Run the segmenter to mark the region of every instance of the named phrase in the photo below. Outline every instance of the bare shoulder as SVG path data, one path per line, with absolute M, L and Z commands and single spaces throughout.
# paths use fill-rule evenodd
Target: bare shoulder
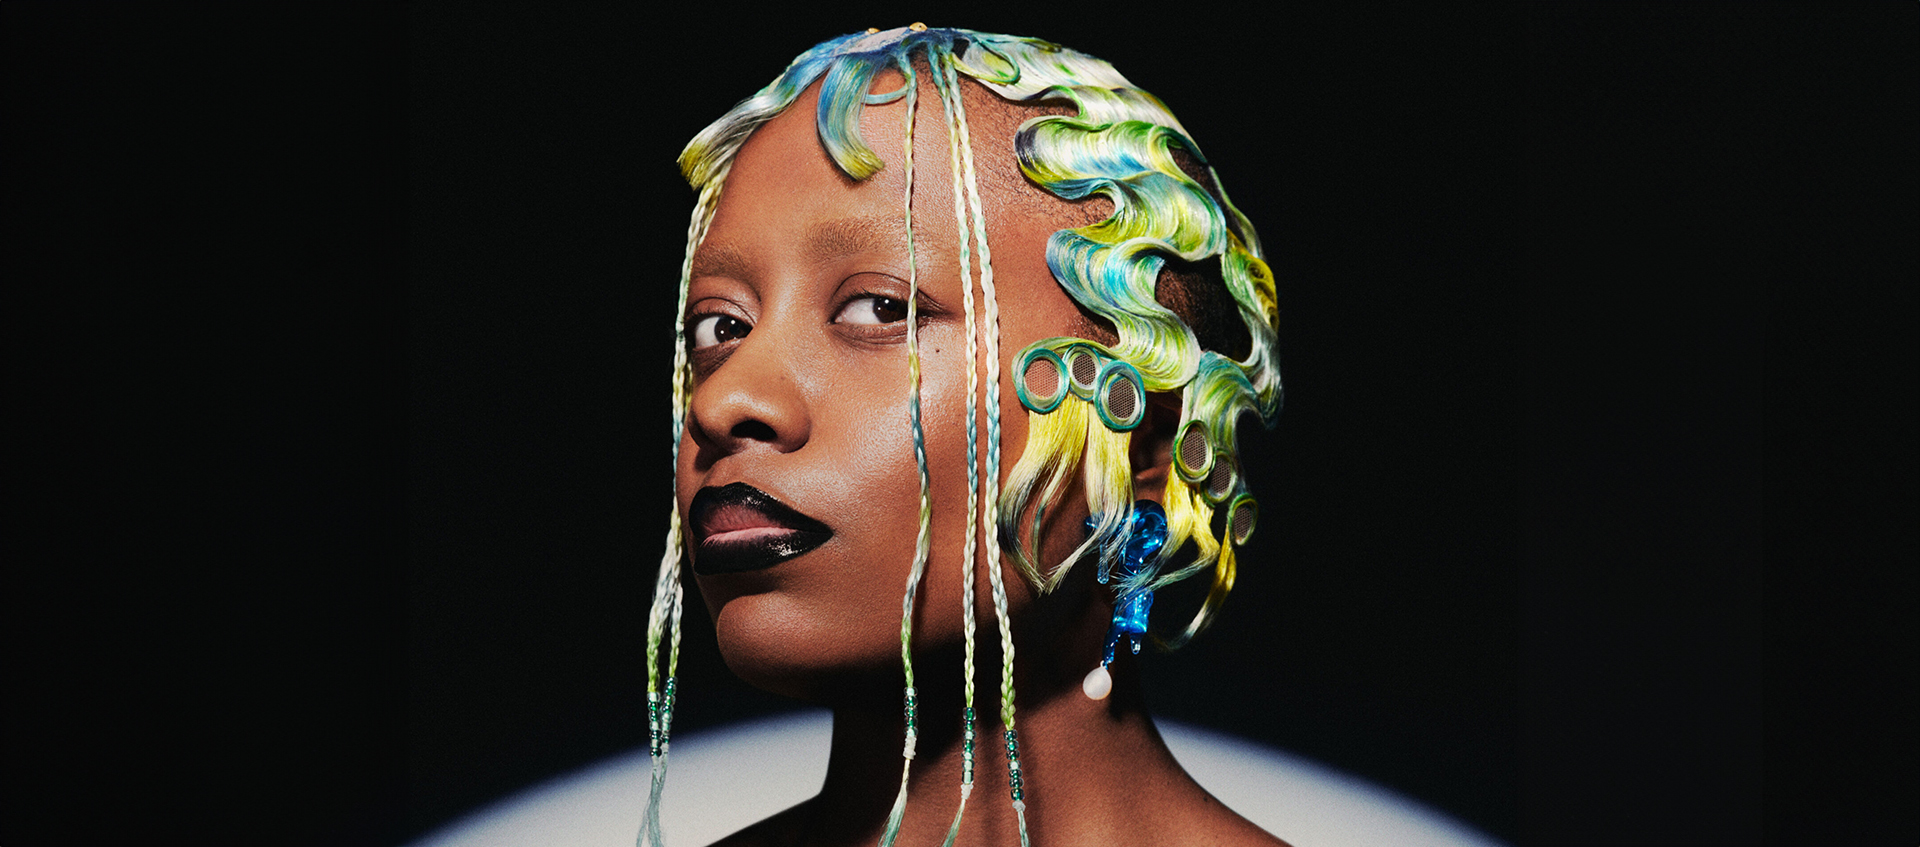
M 1250 821 L 1224 804 L 1203 789 L 1204 802 L 1191 810 L 1185 828 L 1192 835 L 1181 842 L 1199 847 L 1291 847 L 1288 843 Z
M 800 843 L 803 829 L 816 798 L 809 799 L 714 842 L 713 847 L 783 847 Z
M 1206 837 L 1193 840 L 1192 844 L 1222 847 L 1291 847 L 1288 843 L 1234 813 L 1232 822 L 1215 827 L 1208 832 Z
M 1292 847 L 1288 843 L 1235 813 L 1229 812 L 1232 820 L 1223 822 L 1210 831 L 1207 838 L 1197 839 L 1191 843 L 1222 847 Z

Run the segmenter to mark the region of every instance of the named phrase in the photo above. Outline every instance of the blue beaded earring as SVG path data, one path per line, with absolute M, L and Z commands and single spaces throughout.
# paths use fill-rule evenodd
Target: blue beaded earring
M 1106 640 L 1102 662 L 1083 680 L 1083 692 L 1091 699 L 1100 700 L 1108 697 L 1112 688 L 1112 679 L 1107 667 L 1113 661 L 1117 645 L 1124 638 L 1132 654 L 1139 654 L 1154 593 L 1143 585 L 1128 587 L 1165 545 L 1169 534 L 1166 514 L 1159 504 L 1146 499 L 1133 503 L 1132 516 L 1119 561 L 1113 571 L 1102 568 L 1098 579 L 1104 585 L 1117 577 L 1119 595 L 1116 599 L 1113 618 Z M 1097 519 L 1088 518 L 1089 530 L 1098 525 Z

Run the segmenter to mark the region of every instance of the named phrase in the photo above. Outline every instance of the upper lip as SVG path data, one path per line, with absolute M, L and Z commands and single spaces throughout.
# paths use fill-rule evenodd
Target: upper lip
M 690 522 L 695 532 L 697 544 L 723 533 L 739 533 L 747 537 L 775 533 L 784 530 L 831 534 L 831 529 L 821 522 L 790 507 L 763 491 L 743 482 L 737 482 L 719 487 L 704 487 L 695 495 L 689 509 Z

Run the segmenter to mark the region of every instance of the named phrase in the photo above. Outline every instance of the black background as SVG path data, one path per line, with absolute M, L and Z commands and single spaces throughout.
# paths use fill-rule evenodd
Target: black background
M 416 5 L 333 10 L 179 9 L 3 3 L 8 453 L 6 844 L 396 844 L 522 786 L 639 745 L 645 588 L 664 534 L 672 296 L 690 198 L 671 163 L 683 141 L 806 46 L 842 31 L 918 20 L 1048 37 L 1106 58 L 1178 112 L 1263 235 L 1280 282 L 1287 409 L 1276 432 L 1247 446 L 1266 519 L 1223 622 L 1184 652 L 1149 659 L 1157 712 L 1224 728 L 1365 775 L 1516 843 L 1911 843 L 1916 832 L 1914 378 L 1916 10 L 1912 3 L 1846 7 L 1551 5 L 1480 14 L 1370 10 L 1223 15 L 1195 5 L 1126 24 L 1048 10 L 723 14 Z M 728 677 L 707 641 L 691 638 L 683 665 L 682 732 L 786 707 Z

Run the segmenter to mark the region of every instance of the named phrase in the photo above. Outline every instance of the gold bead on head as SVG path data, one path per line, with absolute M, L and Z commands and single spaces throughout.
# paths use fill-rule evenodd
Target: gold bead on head
M 928 28 L 923 22 L 915 22 L 910 24 L 908 28 L 912 31 L 917 32 L 925 32 Z

